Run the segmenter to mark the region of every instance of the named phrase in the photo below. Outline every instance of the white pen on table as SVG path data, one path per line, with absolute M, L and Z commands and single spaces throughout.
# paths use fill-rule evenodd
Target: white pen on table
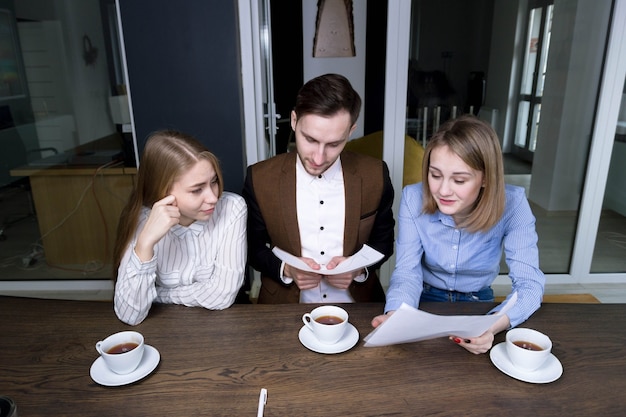
M 257 415 L 257 417 L 262 417 L 264 412 L 264 407 L 267 401 L 267 389 L 263 388 L 262 388 L 260 392 L 258 408 Z

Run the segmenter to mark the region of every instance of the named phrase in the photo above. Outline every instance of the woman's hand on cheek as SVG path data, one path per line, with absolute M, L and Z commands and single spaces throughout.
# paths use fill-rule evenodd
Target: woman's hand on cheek
M 138 236 L 135 248 L 135 252 L 142 261 L 149 261 L 153 256 L 153 249 L 157 242 L 175 225 L 179 223 L 180 216 L 180 212 L 176 204 L 176 199 L 173 195 L 169 195 L 158 201 L 153 205 L 147 220 Z

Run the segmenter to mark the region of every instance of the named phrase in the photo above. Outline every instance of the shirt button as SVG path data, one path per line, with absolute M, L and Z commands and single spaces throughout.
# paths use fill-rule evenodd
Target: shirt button
M 321 179 L 322 177 L 321 173 L 319 176 L 318 174 L 318 178 Z
M 454 268 L 455 265 L 454 264 L 450 264 L 450 268 Z
M 322 298 L 326 298 L 327 296 L 327 294 L 323 294 L 322 297 Z
M 322 201 L 321 199 L 320 204 L 322 204 L 323 206 L 324 202 L 323 199 Z
M 321 251 L 320 254 L 323 255 L 326 253 L 323 251 Z
M 324 230 L 324 227 L 322 226 L 321 225 L 320 230 Z
M 458 246 L 454 245 L 451 247 L 455 250 L 458 248 L 456 247 Z

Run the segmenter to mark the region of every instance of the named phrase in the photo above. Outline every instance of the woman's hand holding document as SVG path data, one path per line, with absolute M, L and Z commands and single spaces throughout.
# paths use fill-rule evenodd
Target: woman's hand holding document
M 287 264 L 291 265 L 303 271 L 312 272 L 324 275 L 336 275 L 364 268 L 374 264 L 381 260 L 384 255 L 376 250 L 367 245 L 363 245 L 360 251 L 349 257 L 332 269 L 326 269 L 325 264 L 318 270 L 311 269 L 307 264 L 297 257 L 277 247 L 273 247 L 272 251 L 276 256 Z
M 517 293 L 514 293 L 508 302 L 497 314 L 489 315 L 465 315 L 443 316 L 429 313 L 416 309 L 404 303 L 385 321 L 364 338 L 364 347 L 371 347 L 414 342 L 452 335 L 462 337 L 474 337 L 482 334 L 486 331 L 504 314 L 514 305 L 517 299 Z

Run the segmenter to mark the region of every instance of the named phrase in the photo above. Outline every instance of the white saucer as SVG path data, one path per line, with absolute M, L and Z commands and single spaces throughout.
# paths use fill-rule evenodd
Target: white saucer
M 90 369 L 90 375 L 93 380 L 99 384 L 106 386 L 119 386 L 129 384 L 138 381 L 151 373 L 156 367 L 160 360 L 160 355 L 157 349 L 149 345 L 145 345 L 144 353 L 141 361 L 137 368 L 131 373 L 124 375 L 120 375 L 113 372 L 106 366 L 102 357 L 95 360 Z
M 538 369 L 534 371 L 523 371 L 518 369 L 511 363 L 506 350 L 506 343 L 502 342 L 491 349 L 490 353 L 490 357 L 494 365 L 501 371 L 509 376 L 525 382 L 534 383 L 549 383 L 559 379 L 563 372 L 563 367 L 559 360 L 551 353 L 545 363 Z
M 344 352 L 353 347 L 359 340 L 359 332 L 352 324 L 348 323 L 344 336 L 336 343 L 331 345 L 320 343 L 308 327 L 304 326 L 299 330 L 299 340 L 303 345 L 314 352 L 326 354 L 334 354 Z

